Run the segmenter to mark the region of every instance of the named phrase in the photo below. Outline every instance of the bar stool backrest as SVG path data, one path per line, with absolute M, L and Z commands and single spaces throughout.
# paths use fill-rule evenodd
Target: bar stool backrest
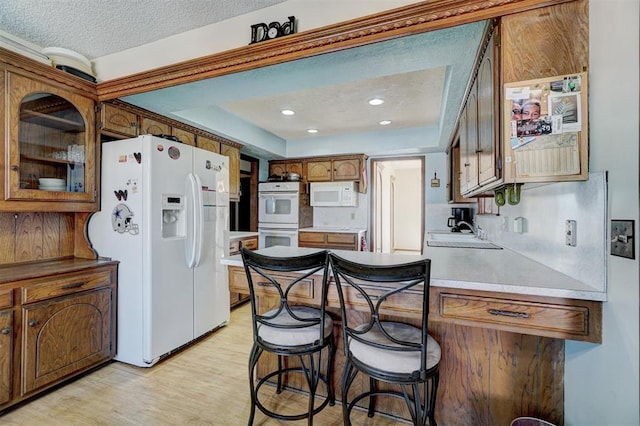
M 427 360 L 428 312 L 429 303 L 430 259 L 421 259 L 414 262 L 392 265 L 369 265 L 353 262 L 330 253 L 329 259 L 333 281 L 336 285 L 341 308 L 345 354 L 349 354 L 349 343 L 351 339 L 387 350 L 421 352 L 421 371 L 415 371 L 413 375 L 425 377 Z M 384 315 L 393 315 L 393 309 L 388 308 L 390 304 L 395 300 L 415 300 L 422 311 L 421 320 L 421 342 L 405 340 L 400 336 L 391 334 L 385 327 Z M 392 343 L 381 343 L 363 340 L 361 336 L 371 331 L 376 326 Z M 358 305 L 359 316 L 350 316 L 347 306 Z
M 258 335 L 258 328 L 261 324 L 276 328 L 305 328 L 320 325 L 318 339 L 313 345 L 322 345 L 325 318 L 326 282 L 328 268 L 327 251 L 321 251 L 306 255 L 291 257 L 279 257 L 267 256 L 242 248 L 241 253 L 249 286 L 250 299 L 253 321 L 253 330 L 254 340 Z M 298 316 L 291 308 L 294 304 L 289 301 L 290 294 L 295 294 L 297 288 L 308 283 L 308 277 L 322 271 L 323 292 L 319 317 L 303 318 Z M 271 309 L 267 316 L 257 311 L 256 289 L 268 287 L 276 292 L 279 299 L 278 306 Z M 281 323 L 275 320 L 283 311 L 287 311 L 292 317 L 299 321 L 294 325 Z M 283 275 L 288 273 L 296 273 L 293 275 Z M 297 302 L 295 306 L 300 306 Z

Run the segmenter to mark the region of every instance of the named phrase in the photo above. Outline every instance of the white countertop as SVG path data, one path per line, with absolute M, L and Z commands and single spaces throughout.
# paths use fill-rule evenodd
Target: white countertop
M 250 237 L 256 237 L 258 236 L 258 232 L 254 232 L 236 231 L 230 231 L 229 235 L 230 241 L 247 238 Z
M 309 227 L 305 228 L 299 228 L 299 231 L 314 232 L 322 232 L 343 233 L 355 233 L 359 234 L 363 233 L 367 230 L 363 228 L 339 227 Z
M 438 247 L 427 247 L 422 257 L 431 259 L 431 286 L 531 295 L 599 301 L 606 301 L 606 293 L 595 289 L 581 282 L 508 249 L 499 250 Z M 337 250 L 331 250 L 342 257 L 363 263 L 385 265 L 415 261 L 418 256 Z M 266 255 L 282 257 L 293 256 L 314 252 L 320 249 L 276 246 L 257 251 Z M 243 266 L 240 255 L 222 259 L 222 265 Z

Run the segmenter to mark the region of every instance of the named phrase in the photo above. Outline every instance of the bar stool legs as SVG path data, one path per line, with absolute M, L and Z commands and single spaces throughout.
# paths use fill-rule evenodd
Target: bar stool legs
M 314 357 L 314 353 L 304 353 L 290 356 L 298 359 L 300 365 L 295 367 L 285 367 L 283 362 L 286 356 L 278 355 L 278 365 L 277 370 L 267 374 L 256 382 L 255 373 L 258 361 L 264 350 L 257 345 L 252 348 L 249 361 L 249 376 L 251 392 L 251 406 L 248 426 L 252 425 L 255 418 L 256 407 L 267 416 L 281 420 L 299 420 L 307 418 L 309 426 L 313 425 L 313 416 L 317 414 L 328 405 L 335 406 L 335 391 L 331 383 L 331 378 L 333 374 L 333 359 L 335 355 L 335 345 L 333 341 L 328 344 L 327 374 L 323 375 L 320 370 L 323 363 L 322 352 L 317 352 L 317 361 Z M 282 379 L 285 374 L 295 372 L 303 374 L 308 388 L 304 390 L 309 392 L 307 411 L 299 414 L 287 415 L 276 413 L 263 405 L 258 396 L 259 389 L 271 378 L 276 377 L 276 394 L 281 394 L 285 388 Z M 327 395 L 320 405 L 314 408 L 317 397 L 316 393 L 320 382 L 324 383 L 327 391 Z

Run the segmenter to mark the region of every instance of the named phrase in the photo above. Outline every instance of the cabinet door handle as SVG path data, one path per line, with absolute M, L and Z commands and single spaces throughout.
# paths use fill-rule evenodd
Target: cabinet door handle
M 259 282 L 256 284 L 260 287 L 270 287 L 274 285 L 270 282 Z
M 482 149 L 479 149 L 475 150 L 475 153 L 481 153 L 484 151 Z
M 33 319 L 29 321 L 28 325 L 31 327 L 36 327 L 38 325 L 38 321 L 35 319 Z
M 62 286 L 61 288 L 64 290 L 77 288 L 81 287 L 85 285 L 85 282 L 78 282 L 76 283 L 70 284 Z
M 376 295 L 368 295 L 370 300 L 377 300 L 381 297 L 380 296 Z M 358 293 L 358 294 L 355 295 L 357 299 L 363 299 L 367 298 L 363 295 Z
M 19 171 L 19 166 L 15 165 L 12 165 L 11 168 L 12 171 Z
M 12 329 L 11 327 L 5 327 L 1 329 L 0 330 L 0 334 L 7 335 L 11 333 Z
M 500 316 L 504 316 L 520 318 L 529 318 L 529 314 L 522 312 L 511 311 L 494 309 L 489 309 L 488 312 L 492 315 Z

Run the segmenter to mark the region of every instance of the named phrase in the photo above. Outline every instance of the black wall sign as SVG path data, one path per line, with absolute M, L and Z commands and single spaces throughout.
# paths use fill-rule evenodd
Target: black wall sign
M 251 25 L 251 44 L 273 39 L 282 36 L 292 34 L 296 32 L 295 23 L 295 16 L 289 16 L 287 21 L 283 23 L 273 22 L 269 24 L 261 23 Z

